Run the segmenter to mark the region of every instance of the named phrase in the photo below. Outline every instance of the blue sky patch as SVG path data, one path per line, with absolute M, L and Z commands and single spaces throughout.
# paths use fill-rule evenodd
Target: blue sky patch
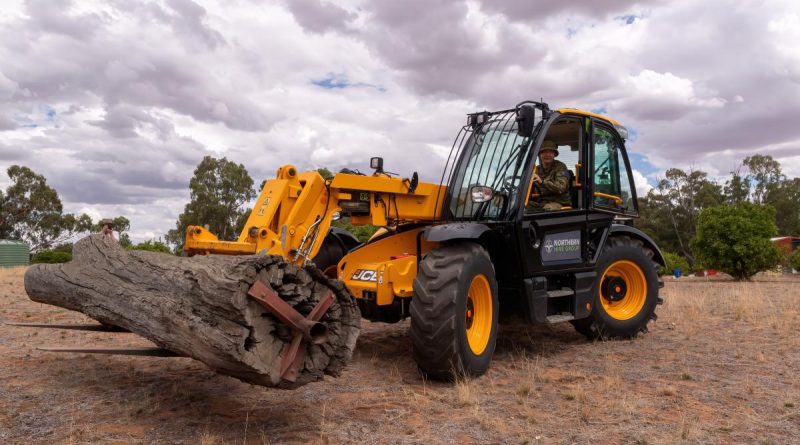
M 313 84 L 326 89 L 343 89 L 352 86 L 346 78 L 341 77 L 330 74 L 325 78 L 317 80 L 312 80 Z
M 633 169 L 636 169 L 646 177 L 659 171 L 659 169 L 652 165 L 649 161 L 645 155 L 639 153 L 628 151 L 627 153 Z
M 567 38 L 570 38 L 578 33 L 578 29 L 577 28 L 569 27 L 567 29 Z
M 340 74 L 329 73 L 325 78 L 312 80 L 311 83 L 322 88 L 331 90 L 351 88 L 373 88 L 380 92 L 385 92 L 386 88 L 382 86 L 373 84 L 360 82 L 356 83 L 351 83 L 346 75 Z
M 630 14 L 629 15 L 625 15 L 618 17 L 616 17 L 616 19 L 624 21 L 625 25 L 629 25 L 633 24 L 638 17 L 636 15 Z
M 635 142 L 638 138 L 638 133 L 635 128 L 631 127 L 625 127 L 628 131 L 628 142 Z

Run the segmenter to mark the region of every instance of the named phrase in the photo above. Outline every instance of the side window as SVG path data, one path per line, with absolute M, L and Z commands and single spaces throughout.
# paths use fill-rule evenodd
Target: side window
M 593 137 L 594 144 L 593 149 L 594 158 L 593 175 L 594 189 L 593 202 L 595 207 L 603 208 L 622 213 L 635 213 L 632 190 L 620 144 L 614 134 L 603 127 L 595 126 Z

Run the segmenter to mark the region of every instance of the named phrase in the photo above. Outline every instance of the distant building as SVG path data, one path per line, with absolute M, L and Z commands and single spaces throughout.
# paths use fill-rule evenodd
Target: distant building
M 25 242 L 18 240 L 0 240 L 0 267 L 11 267 L 26 266 L 29 264 L 30 254 L 29 247 Z
M 783 248 L 789 254 L 790 254 L 800 247 L 800 237 L 796 236 L 783 236 L 769 239 L 776 245 Z
M 800 237 L 794 236 L 784 236 L 780 237 L 771 238 L 771 241 L 777 246 L 781 248 L 786 252 L 787 256 L 792 254 L 796 250 L 800 248 Z M 796 273 L 800 271 L 794 271 L 791 267 L 787 267 L 784 271 Z

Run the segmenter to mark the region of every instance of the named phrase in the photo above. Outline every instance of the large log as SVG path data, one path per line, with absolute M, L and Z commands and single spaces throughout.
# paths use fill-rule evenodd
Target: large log
M 328 278 L 313 266 L 301 269 L 276 256 L 208 256 L 180 257 L 153 252 L 124 250 L 114 240 L 102 235 L 92 235 L 74 244 L 72 261 L 64 264 L 43 264 L 30 267 L 25 275 L 25 289 L 32 300 L 81 312 L 105 324 L 122 327 L 150 340 L 162 348 L 199 360 L 218 372 L 258 385 L 293 388 L 322 378 L 324 374 L 337 376 L 351 356 L 360 328 L 360 316 L 354 300 L 342 283 Z M 281 378 L 281 353 L 293 338 L 293 331 L 246 293 L 259 279 L 305 317 L 332 290 L 336 300 L 320 321 L 327 327 L 327 341 L 316 345 L 307 340 L 303 343 L 306 353 L 300 373 L 293 382 Z

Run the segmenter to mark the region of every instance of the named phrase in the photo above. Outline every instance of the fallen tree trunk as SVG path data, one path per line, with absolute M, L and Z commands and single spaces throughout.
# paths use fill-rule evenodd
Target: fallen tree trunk
M 325 374 L 337 376 L 351 357 L 360 328 L 360 316 L 354 300 L 342 283 L 327 277 L 313 266 L 301 269 L 275 256 L 197 256 L 189 258 L 144 251 L 126 251 L 108 237 L 93 234 L 74 245 L 72 262 L 62 264 L 41 264 L 30 267 L 25 275 L 25 289 L 32 300 L 81 312 L 104 324 L 122 327 L 146 338 L 163 348 L 201 361 L 218 372 L 258 385 L 292 388 L 320 379 Z M 327 340 L 319 344 L 303 341 L 305 357 L 294 382 L 282 378 L 281 357 L 292 340 L 294 331 L 254 299 L 247 292 L 258 279 L 303 316 L 307 316 L 318 302 L 332 292 L 336 299 L 319 321 L 327 328 Z

